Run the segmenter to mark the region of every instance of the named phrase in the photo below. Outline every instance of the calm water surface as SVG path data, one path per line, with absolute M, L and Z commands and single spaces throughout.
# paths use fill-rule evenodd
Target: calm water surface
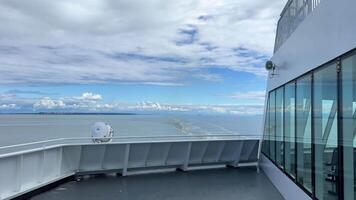
M 105 122 L 111 125 L 115 132 L 115 136 L 132 136 L 155 135 L 193 135 L 218 134 L 261 135 L 262 116 L 245 116 L 223 115 L 216 116 L 208 115 L 0 115 L 0 146 L 50 139 L 73 137 L 90 137 L 90 127 L 94 122 L 101 121 Z

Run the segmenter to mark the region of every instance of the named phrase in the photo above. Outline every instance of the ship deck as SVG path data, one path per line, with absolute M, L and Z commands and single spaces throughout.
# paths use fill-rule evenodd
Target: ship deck
M 85 178 L 79 182 L 73 181 L 62 184 L 53 189 L 33 197 L 32 200 L 43 200 L 47 199 L 56 200 L 85 200 L 118 200 L 157 200 L 161 199 L 180 200 L 195 200 L 199 199 L 210 200 L 223 199 L 228 200 L 232 199 L 257 200 L 271 199 L 275 200 L 284 199 L 262 171 L 258 173 L 255 167 L 251 168 L 224 168 L 218 169 L 198 170 L 186 172 L 172 172 L 148 174 L 134 175 L 124 177 L 111 175 L 107 176 L 92 176 L 89 178 Z

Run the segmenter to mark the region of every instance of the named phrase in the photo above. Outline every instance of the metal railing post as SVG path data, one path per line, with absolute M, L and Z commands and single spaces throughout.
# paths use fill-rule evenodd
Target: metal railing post
M 130 144 L 126 144 L 125 150 L 124 163 L 123 167 L 122 176 L 127 176 L 128 166 L 130 151 Z
M 187 171 L 188 169 L 188 165 L 189 163 L 191 150 L 192 146 L 192 142 L 189 142 L 187 147 L 187 151 L 185 157 L 183 166 L 178 169 L 181 169 L 183 171 Z

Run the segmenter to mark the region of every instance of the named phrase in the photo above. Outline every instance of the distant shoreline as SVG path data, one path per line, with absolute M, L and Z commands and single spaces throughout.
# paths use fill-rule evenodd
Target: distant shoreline
M 142 114 L 134 113 L 106 113 L 96 112 L 86 113 L 76 112 L 72 113 L 62 112 L 38 112 L 34 113 L 0 113 L 0 115 L 140 115 Z

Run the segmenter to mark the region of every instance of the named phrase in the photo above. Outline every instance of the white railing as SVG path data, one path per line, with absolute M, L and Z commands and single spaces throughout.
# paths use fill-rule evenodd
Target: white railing
M 310 13 L 314 11 L 321 2 L 323 0 L 289 0 L 286 5 L 281 14 L 280 18 L 278 22 L 277 29 L 274 52 L 276 52 L 289 37 Z
M 261 140 L 263 136 L 259 135 L 248 135 L 226 134 L 212 134 L 208 135 L 165 135 L 143 136 L 130 136 L 110 137 L 111 141 L 105 144 L 112 144 L 129 143 L 133 142 L 137 143 L 156 142 L 166 142 L 203 141 L 207 141 L 212 140 L 216 141 L 221 140 L 225 141 L 232 140 L 242 140 L 240 139 L 249 140 Z M 9 154 L 10 155 L 26 153 L 29 151 L 33 152 L 39 149 L 47 149 L 59 146 L 81 145 L 84 144 L 102 144 L 104 143 L 92 143 L 93 139 L 109 139 L 106 138 L 80 137 L 75 137 L 71 138 L 59 138 L 47 140 L 26 143 L 11 145 L 4 146 L 0 147 L 0 158 L 5 157 Z
M 0 147 L 0 200 L 10 199 L 33 190 L 64 178 L 78 174 L 85 174 L 115 172 L 120 173 L 124 176 L 139 170 L 167 167 L 168 168 L 179 168 L 186 171 L 190 167 L 205 165 L 223 164 L 234 166 L 258 166 L 258 161 L 261 145 L 261 136 L 253 135 L 204 135 L 184 136 L 172 135 L 170 136 L 139 136 L 113 137 L 111 142 L 101 143 L 94 143 L 92 137 L 80 138 L 65 138 Z

